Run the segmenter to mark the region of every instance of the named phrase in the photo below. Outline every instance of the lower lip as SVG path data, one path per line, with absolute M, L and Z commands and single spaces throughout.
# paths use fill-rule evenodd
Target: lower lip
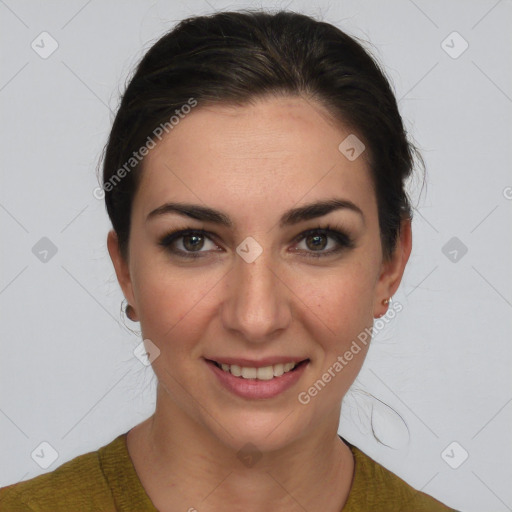
M 293 370 L 285 373 L 281 376 L 269 380 L 247 379 L 235 376 L 230 373 L 225 371 L 218 367 L 212 362 L 205 360 L 208 365 L 224 387 L 239 397 L 251 399 L 268 399 L 276 396 L 293 386 L 301 377 L 309 361 L 302 363 Z

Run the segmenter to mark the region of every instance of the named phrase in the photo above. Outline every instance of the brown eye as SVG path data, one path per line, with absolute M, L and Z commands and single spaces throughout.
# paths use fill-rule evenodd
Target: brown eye
M 202 235 L 192 234 L 190 235 L 186 235 L 182 237 L 183 242 L 182 243 L 187 251 L 196 251 L 201 249 L 204 244 L 204 238 Z
M 309 235 L 305 238 L 306 244 L 310 250 L 322 250 L 326 247 L 328 243 L 327 239 L 328 237 L 324 234 Z
M 215 251 L 219 248 L 211 239 L 205 231 L 201 230 L 186 229 L 172 232 L 166 235 L 159 241 L 159 245 L 170 251 L 171 253 L 180 257 L 191 258 L 197 258 L 206 256 L 208 252 Z M 210 242 L 211 246 L 208 250 L 203 251 L 206 242 Z
M 356 246 L 355 245 L 351 237 L 343 232 L 333 229 L 328 226 L 325 228 L 317 228 L 307 231 L 299 236 L 297 240 L 299 242 L 304 242 L 306 250 L 298 249 L 297 252 L 305 252 L 307 256 L 316 257 L 328 256 L 339 253 L 344 250 L 350 249 Z M 329 245 L 329 240 L 333 241 L 329 250 L 325 250 Z

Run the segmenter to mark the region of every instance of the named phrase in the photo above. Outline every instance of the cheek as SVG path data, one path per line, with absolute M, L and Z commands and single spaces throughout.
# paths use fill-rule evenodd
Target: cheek
M 310 317 L 314 318 L 311 324 L 310 336 L 316 343 L 316 353 L 318 365 L 315 369 L 316 376 L 311 383 L 312 387 L 318 378 L 326 382 L 333 382 L 323 395 L 325 403 L 338 402 L 345 394 L 356 378 L 363 364 L 370 345 L 370 329 L 373 324 L 373 309 L 374 275 L 363 263 L 359 263 L 346 272 L 339 271 L 323 281 L 323 285 L 310 288 L 308 299 L 303 302 L 310 306 Z
M 331 340 L 336 334 L 338 341 L 344 340 L 351 335 L 357 335 L 359 331 L 373 322 L 373 300 L 375 281 L 372 270 L 362 262 L 358 262 L 344 268 L 338 269 L 331 274 L 323 276 L 320 280 L 303 282 L 303 291 L 308 300 L 304 301 L 326 326 L 330 328 Z
M 151 263 L 143 263 L 144 259 L 138 260 L 142 263 L 136 266 L 134 273 L 138 310 L 143 336 L 150 339 L 156 343 L 162 351 L 171 349 L 175 353 L 184 352 L 188 345 L 199 338 L 204 328 L 204 322 L 207 315 L 206 309 L 215 295 L 215 284 L 221 279 L 223 274 L 217 270 L 203 268 L 189 269 L 180 268 L 169 263 L 162 263 L 153 258 L 144 260 Z

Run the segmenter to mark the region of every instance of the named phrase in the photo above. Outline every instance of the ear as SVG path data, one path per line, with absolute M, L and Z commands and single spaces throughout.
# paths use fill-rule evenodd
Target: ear
M 124 295 L 129 304 L 134 307 L 135 303 L 130 273 L 129 269 L 129 265 L 122 255 L 119 247 L 119 243 L 117 235 L 114 230 L 108 232 L 107 241 L 107 247 L 116 273 L 117 279 Z M 138 321 L 135 317 L 133 321 Z M 134 309 L 136 318 L 135 307 Z
M 399 286 L 412 249 L 412 238 L 411 219 L 405 219 L 401 221 L 400 234 L 394 251 L 391 258 L 382 262 L 381 271 L 376 288 L 374 300 L 374 317 L 382 316 L 387 310 L 388 306 L 383 304 L 382 301 L 393 296 Z

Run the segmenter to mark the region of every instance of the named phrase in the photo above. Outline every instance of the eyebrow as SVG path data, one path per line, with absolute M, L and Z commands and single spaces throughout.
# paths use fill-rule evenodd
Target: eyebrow
M 358 213 L 364 222 L 364 215 L 361 209 L 355 204 L 348 200 L 335 198 L 332 199 L 314 202 L 286 211 L 280 218 L 279 225 L 281 228 L 295 225 L 301 222 L 326 215 L 334 211 L 344 209 Z M 228 227 L 233 227 L 233 222 L 227 215 L 220 211 L 207 207 L 195 204 L 171 202 L 167 202 L 149 213 L 145 221 L 164 215 L 171 214 L 176 214 L 198 220 L 217 224 Z

